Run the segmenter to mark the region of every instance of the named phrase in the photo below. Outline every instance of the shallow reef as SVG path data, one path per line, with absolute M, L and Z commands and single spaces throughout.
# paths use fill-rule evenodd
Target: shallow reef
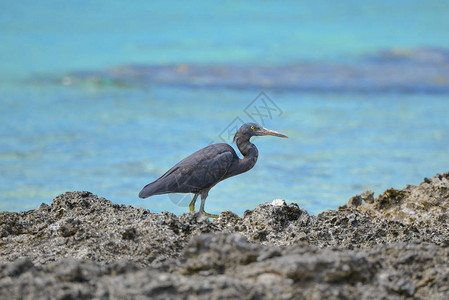
M 52 79 L 65 85 L 82 84 L 87 84 L 99 87 L 112 86 L 118 88 L 128 88 L 134 86 L 147 86 L 156 85 L 198 88 L 213 88 L 218 86 L 233 89 L 261 88 L 275 90 L 289 90 L 301 92 L 316 92 L 397 93 L 413 93 L 446 94 L 449 90 L 449 70 L 447 66 L 449 62 L 449 53 L 446 49 L 434 48 L 417 48 L 406 50 L 393 49 L 365 57 L 348 63 L 307 62 L 284 65 L 254 65 L 248 66 L 235 64 L 225 65 L 180 64 L 176 65 L 125 65 L 110 69 L 90 70 L 70 73 L 63 78 Z M 47 81 L 48 77 L 40 80 Z
M 170 299 L 366 299 L 446 299 L 449 292 L 449 213 L 449 172 L 424 179 L 420 186 L 408 186 L 401 190 L 389 189 L 376 197 L 369 191 L 353 197 L 336 211 L 330 210 L 314 216 L 293 203 L 288 205 L 283 200 L 276 200 L 247 211 L 241 217 L 229 211 L 221 213 L 218 219 L 212 221 L 197 212 L 179 216 L 166 212 L 155 214 L 145 209 L 116 204 L 88 192 L 70 192 L 57 196 L 50 205 L 42 204 L 38 209 L 22 212 L 0 212 L 0 299 L 79 299 L 83 298 Z

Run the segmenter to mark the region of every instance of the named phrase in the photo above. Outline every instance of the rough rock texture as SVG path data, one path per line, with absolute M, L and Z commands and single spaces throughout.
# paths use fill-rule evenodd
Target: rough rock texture
M 279 199 L 247 211 L 240 217 L 230 212 L 224 212 L 213 222 L 198 213 L 191 213 L 178 216 L 165 212 L 157 215 L 146 210 L 116 204 L 87 192 L 66 193 L 55 198 L 50 206 L 43 204 L 37 209 L 20 213 L 0 212 L 0 299 L 48 299 L 115 298 L 138 299 L 152 298 L 167 299 L 175 298 L 192 299 L 299 299 L 446 299 L 449 292 L 449 234 L 448 218 L 449 198 L 449 172 L 426 180 L 418 186 L 408 186 L 402 190 L 389 189 L 376 198 L 368 191 L 354 197 L 337 211 L 327 211 L 313 217 L 295 204 L 288 205 Z
M 376 198 L 374 203 L 366 203 L 359 207 L 360 211 L 365 212 L 377 219 L 385 219 L 396 220 L 403 223 L 414 224 L 426 226 L 438 226 L 449 223 L 449 172 L 444 174 L 438 174 L 432 178 L 425 178 L 423 182 L 418 186 L 408 186 L 402 190 L 388 189 L 381 195 Z
M 87 192 L 75 192 L 61 195 L 55 198 L 50 206 L 42 204 L 38 209 L 19 213 L 1 212 L 0 217 L 0 237 L 2 237 L 0 252 L 3 260 L 13 261 L 20 257 L 27 257 L 36 263 L 43 264 L 63 258 L 87 259 L 94 261 L 107 263 L 120 259 L 125 259 L 138 262 L 142 266 L 146 266 L 155 261 L 160 261 L 177 256 L 191 237 L 205 232 L 216 231 L 216 227 L 212 225 L 207 218 L 200 214 L 185 214 L 179 217 L 169 213 L 154 214 L 145 209 L 116 204 Z

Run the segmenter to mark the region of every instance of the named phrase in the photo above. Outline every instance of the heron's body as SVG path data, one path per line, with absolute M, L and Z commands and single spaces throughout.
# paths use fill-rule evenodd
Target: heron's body
M 217 217 L 204 212 L 204 204 L 208 194 L 209 190 L 219 182 L 227 178 L 240 174 L 249 170 L 255 165 L 258 157 L 258 149 L 248 140 L 255 135 L 271 135 L 285 137 L 286 136 L 276 132 L 268 130 L 256 124 L 248 123 L 242 126 L 237 132 L 234 138 L 238 148 L 243 155 L 243 159 L 239 158 L 235 151 L 230 145 L 223 143 L 214 144 L 199 150 L 182 160 L 155 181 L 145 186 L 139 194 L 139 197 L 144 198 L 156 195 L 171 193 L 193 193 L 194 197 L 189 207 L 192 212 L 197 198 L 201 194 L 201 201 L 200 212 L 212 217 Z

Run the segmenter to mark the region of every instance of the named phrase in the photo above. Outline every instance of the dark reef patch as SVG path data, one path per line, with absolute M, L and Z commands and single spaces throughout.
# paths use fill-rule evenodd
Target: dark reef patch
M 166 212 L 156 214 L 144 209 L 115 204 L 88 192 L 70 192 L 56 197 L 50 205 L 42 204 L 38 209 L 22 212 L 0 212 L 0 297 L 9 299 L 40 298 L 68 299 L 73 298 L 161 298 L 190 298 L 194 299 L 233 298 L 254 299 L 262 297 L 284 299 L 306 298 L 311 299 L 399 299 L 414 298 L 444 299 L 449 291 L 449 228 L 448 224 L 449 192 L 449 172 L 425 179 L 419 186 L 408 186 L 402 190 L 389 189 L 375 198 L 370 192 L 365 192 L 337 210 L 329 210 L 316 216 L 310 215 L 296 204 L 289 205 L 277 200 L 247 211 L 240 217 L 230 212 L 223 212 L 218 219 L 212 222 L 201 214 L 191 213 L 179 216 Z

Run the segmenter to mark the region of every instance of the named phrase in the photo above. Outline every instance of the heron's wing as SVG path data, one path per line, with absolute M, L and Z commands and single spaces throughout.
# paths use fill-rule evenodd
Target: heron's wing
M 145 198 L 154 195 L 168 193 L 196 193 L 200 191 L 211 187 L 223 179 L 232 163 L 233 160 L 238 158 L 233 148 L 226 144 L 215 144 L 200 150 L 185 158 L 169 170 L 156 181 L 145 186 L 139 194 L 139 197 Z
M 213 158 L 201 160 L 198 164 L 181 166 L 180 171 L 173 175 L 172 176 L 176 178 L 176 186 L 173 186 L 174 190 L 178 190 L 180 192 L 198 192 L 201 190 L 211 187 L 220 181 L 226 174 L 232 162 L 233 156 L 231 152 L 226 152 L 220 154 Z

